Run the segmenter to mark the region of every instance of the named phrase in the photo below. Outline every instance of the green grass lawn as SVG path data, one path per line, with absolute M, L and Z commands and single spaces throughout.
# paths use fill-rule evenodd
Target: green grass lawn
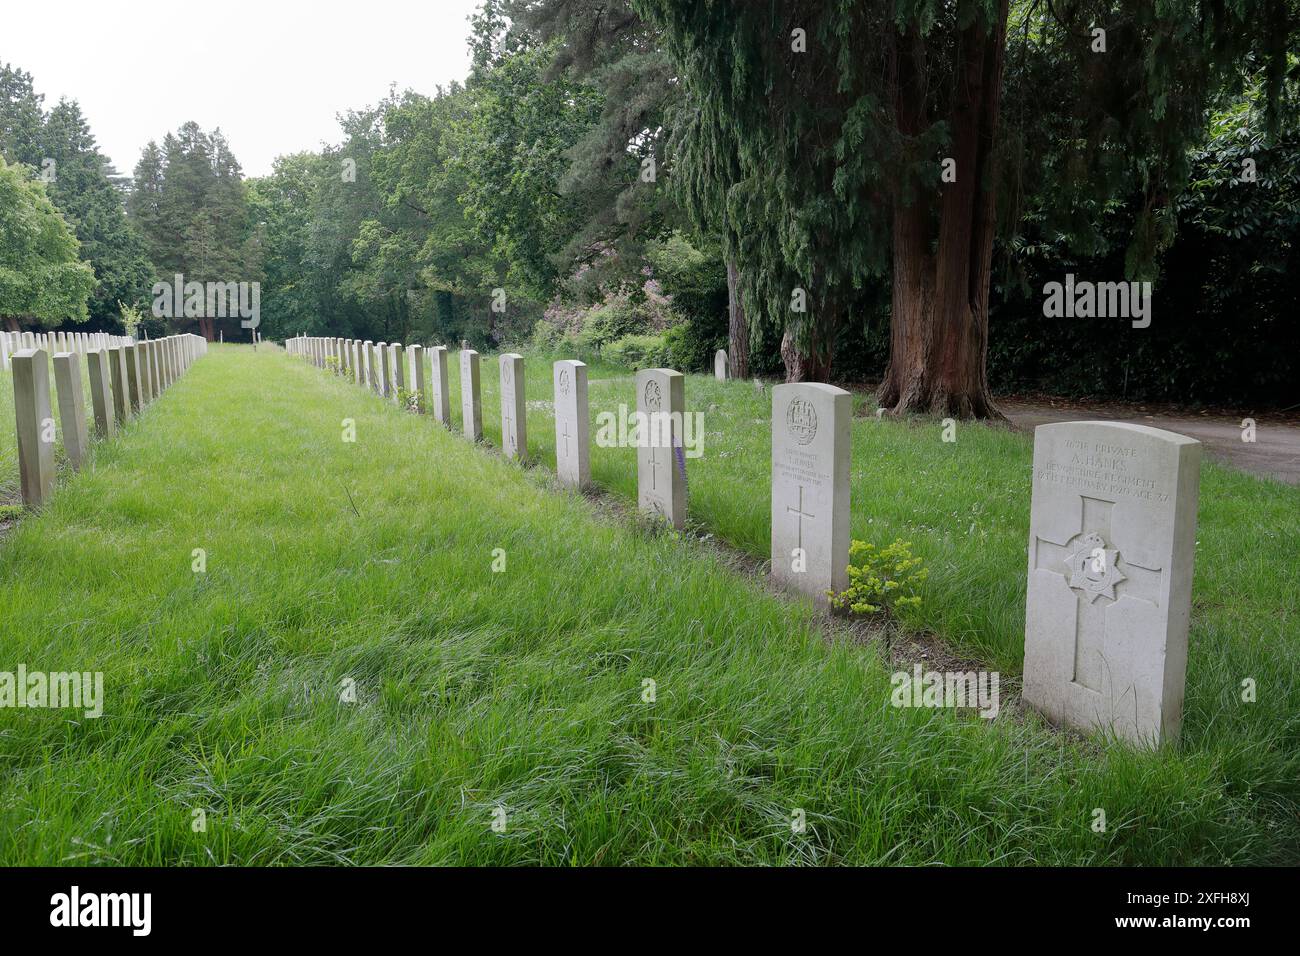
M 1024 863 L 1133 864 L 1297 862 L 1298 829 L 1295 592 L 1296 491 L 1206 466 L 1184 745 L 1155 754 L 1098 746 L 1010 716 L 997 721 L 889 706 L 888 670 L 873 647 L 825 641 L 805 602 L 780 600 L 697 544 L 599 516 L 591 501 L 554 487 L 549 365 L 530 362 L 530 445 L 545 468 L 523 469 L 280 351 L 215 348 L 115 441 L 96 445 L 92 465 L 65 480 L 50 506 L 0 539 L 0 669 L 103 671 L 106 713 L 0 709 L 0 864 L 329 863 Z M 1023 437 L 966 425 L 955 446 L 939 443 L 937 426 L 862 421 L 854 426 L 854 535 L 908 538 L 933 566 L 924 622 L 953 644 L 1015 674 L 1023 601 L 1029 448 Z M 687 402 L 706 412 L 706 457 L 689 463 L 692 515 L 728 542 L 760 556 L 767 548 L 768 403 L 750 385 L 690 377 Z M 634 495 L 634 450 L 593 448 L 593 479 L 626 500 Z M 633 399 L 629 376 L 595 376 L 592 413 Z M 496 363 L 484 357 L 485 431 L 499 438 Z M 1240 704 L 1236 684 L 1248 675 L 1259 682 L 1259 702 Z M 355 681 L 356 704 L 338 700 L 342 681 Z M 206 549 L 207 573 L 192 571 L 194 548 Z M 1107 832 L 1093 832 L 1094 808 L 1106 810 Z M 343 442 L 343 419 L 355 421 L 357 441 Z M 807 831 L 791 832 L 794 811 L 805 811 Z M 491 829 L 497 807 L 505 809 L 505 832 Z

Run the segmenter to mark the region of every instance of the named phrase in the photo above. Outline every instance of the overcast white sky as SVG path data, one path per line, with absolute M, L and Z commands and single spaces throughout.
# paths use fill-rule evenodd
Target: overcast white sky
M 121 173 L 130 174 L 144 145 L 193 118 L 205 129 L 222 127 L 247 177 L 269 173 L 275 156 L 341 140 L 336 114 L 379 101 L 392 83 L 426 92 L 468 74 L 468 17 L 481 0 L 260 0 L 169 0 L 63 0 L 59 3 L 5 2 L 0 38 L 0 60 L 30 72 L 48 110 L 62 95 L 79 101 L 100 147 Z

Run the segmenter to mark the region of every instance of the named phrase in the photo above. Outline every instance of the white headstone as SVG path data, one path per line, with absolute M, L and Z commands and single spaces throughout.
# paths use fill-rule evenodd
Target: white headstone
M 424 364 L 424 351 L 422 345 L 414 344 L 407 348 L 407 387 L 417 401 L 417 411 L 421 413 L 428 413 L 428 400 L 425 369 Z
M 506 353 L 499 357 L 499 378 L 501 402 L 502 450 L 505 457 L 522 460 L 527 458 L 525 369 L 523 356 L 514 353 Z
M 41 507 L 54 491 L 55 471 L 53 444 L 53 422 L 50 405 L 49 358 L 44 350 L 24 349 L 15 353 L 11 358 L 15 396 L 15 413 L 21 492 L 24 505 L 33 508 Z
M 386 396 L 391 380 L 391 375 L 389 367 L 390 355 L 386 342 L 380 342 L 375 345 L 375 359 L 372 369 L 375 373 L 374 380 L 375 390 L 382 396 Z
M 461 349 L 460 354 L 460 376 L 461 382 L 463 431 L 465 436 L 474 441 L 482 440 L 482 417 L 479 372 L 479 353 L 471 349 Z
M 64 449 L 73 468 L 79 470 L 87 454 L 88 442 L 88 433 L 86 421 L 86 408 L 78 355 L 74 352 L 62 352 L 55 355 L 53 360 Z
M 96 434 L 101 437 L 112 437 L 115 432 L 115 420 L 109 354 L 108 350 L 96 349 L 86 354 Z
M 556 436 L 556 473 L 562 483 L 581 488 L 590 482 L 589 414 L 587 368 L 584 362 L 573 360 L 561 360 L 553 363 L 553 378 Z
M 1123 423 L 1087 421 L 1045 424 L 1036 428 L 1030 525 L 1023 700 L 1056 723 L 1084 730 L 1100 730 L 1148 746 L 1177 738 L 1181 725 L 1202 446 L 1194 439 L 1150 427 Z
M 388 396 L 393 403 L 398 404 L 403 401 L 402 394 L 405 388 L 404 363 L 404 352 L 403 345 L 399 343 L 390 343 L 388 347 L 388 358 L 385 370 L 389 392 Z
M 124 347 L 126 355 L 127 384 L 129 393 L 131 410 L 138 414 L 146 401 L 143 391 L 142 355 L 143 345 L 136 343 Z
M 794 383 L 772 388 L 771 577 L 781 585 L 811 596 L 819 605 L 828 603 L 827 590 L 842 591 L 848 586 L 850 523 L 851 393 L 842 389 L 819 383 Z
M 447 350 L 445 346 L 439 345 L 433 347 L 430 352 L 432 409 L 435 419 L 444 425 L 450 427 L 451 421 Z
M 127 358 L 129 346 L 116 345 L 108 349 L 108 357 L 115 419 L 119 426 L 125 423 L 130 412 L 131 406 L 128 384 Z
M 676 529 L 684 529 L 687 503 L 683 430 L 685 379 L 681 373 L 670 369 L 644 369 L 635 374 L 639 433 L 637 445 L 638 480 L 638 508 L 664 519 Z
M 728 356 L 725 349 L 720 349 L 715 353 L 714 364 L 715 378 L 718 380 L 726 380 L 729 374 L 728 363 Z

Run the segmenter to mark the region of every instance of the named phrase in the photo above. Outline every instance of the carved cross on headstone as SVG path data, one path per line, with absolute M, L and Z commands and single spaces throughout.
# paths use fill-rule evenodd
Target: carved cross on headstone
M 803 505 L 802 501 L 804 488 L 801 484 L 798 488 L 798 508 L 786 505 L 786 512 L 797 515 L 797 548 L 802 552 L 802 523 L 804 518 L 812 519 L 817 515 L 803 511 Z
M 512 412 L 512 408 L 514 404 L 514 394 L 503 394 L 503 418 L 508 427 L 503 434 L 503 444 L 507 453 L 513 453 L 515 446 L 515 422 Z
M 1129 561 L 1113 546 L 1111 519 L 1114 502 L 1081 495 L 1080 531 L 1064 542 L 1055 542 L 1035 535 L 1034 569 L 1060 574 L 1078 597 L 1077 603 L 1073 682 L 1094 691 L 1100 691 L 1106 662 L 1103 655 L 1106 609 L 1122 597 L 1128 596 L 1158 605 L 1161 568 L 1148 568 Z
M 650 471 L 652 490 L 657 490 L 657 481 L 658 461 L 656 455 L 657 443 L 651 438 L 649 462 L 651 467 Z
M 566 419 L 562 421 L 563 427 L 562 437 L 564 438 L 564 457 L 568 458 L 570 453 L 569 450 L 569 439 L 572 437 L 568 428 L 568 420 Z

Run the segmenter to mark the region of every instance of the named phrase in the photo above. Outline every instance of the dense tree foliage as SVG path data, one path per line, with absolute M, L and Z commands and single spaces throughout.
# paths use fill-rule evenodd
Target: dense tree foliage
M 78 241 L 45 193 L 42 184 L 31 180 L 21 167 L 9 165 L 0 155 L 0 283 L 0 317 L 10 329 L 16 331 L 21 323 L 53 328 L 66 318 L 85 318 L 87 298 L 95 281 L 91 268 L 79 259 Z
M 225 137 L 189 123 L 142 152 L 127 205 L 75 102 L 45 110 L 22 71 L 0 69 L 0 149 L 36 177 L 49 159 L 61 173 L 44 187 L 97 276 L 88 316 L 108 321 L 154 277 L 263 281 L 265 334 L 329 333 L 374 338 L 606 351 L 629 362 L 705 367 L 714 348 L 728 346 L 733 373 L 881 382 L 878 399 L 893 410 L 996 417 L 990 388 L 1046 388 L 1132 397 L 1285 398 L 1285 357 L 1297 347 L 1297 62 L 1287 58 L 1300 22 L 1300 0 L 1241 0 L 1173 5 L 1156 0 L 790 0 L 779 4 L 701 3 L 685 0 L 486 0 L 471 21 L 472 70 L 464 82 L 427 92 L 393 90 L 373 105 L 343 113 L 338 145 L 279 158 L 271 174 L 245 183 Z M 1095 281 L 1151 280 L 1156 292 L 1150 329 L 1111 320 L 1068 321 L 1044 315 L 1043 286 L 1073 273 Z M 1235 336 L 1210 335 L 1232 313 Z
M 118 329 L 121 307 L 145 303 L 154 272 L 141 236 L 128 221 L 124 210 L 125 184 L 100 151 L 77 102 L 64 100 L 45 112 L 42 98 L 33 91 L 31 75 L 5 64 L 0 64 L 0 153 L 12 163 L 25 165 L 44 182 L 46 194 L 79 239 L 80 257 L 92 267 L 95 281 L 86 309 L 74 309 L 61 316 L 48 316 L 48 322 L 83 320 L 96 329 Z
M 134 185 L 128 204 L 128 212 L 144 237 L 159 280 L 169 282 L 178 274 L 187 282 L 259 282 L 260 259 L 247 198 L 247 189 L 238 163 L 221 131 L 205 132 L 193 121 L 166 135 L 161 147 L 151 141 L 146 147 L 134 171 Z M 199 328 L 208 339 L 214 338 L 212 316 L 200 317 Z
M 788 375 L 823 379 L 829 371 L 862 290 L 886 274 L 892 283 L 890 356 L 878 398 L 897 410 L 994 416 L 985 367 L 995 236 L 1015 231 L 1017 202 L 1029 189 L 1058 215 L 1088 216 L 1088 206 L 1136 190 L 1142 198 L 1125 267 L 1129 275 L 1152 269 L 1170 234 L 1174 200 L 1187 180 L 1189 152 L 1204 129 L 1204 113 L 1215 97 L 1240 85 L 1251 70 L 1260 73 L 1274 108 L 1280 105 L 1289 39 L 1300 24 L 1295 3 L 1028 2 L 1011 5 L 1005 0 L 866 3 L 849 0 L 796 0 L 780 4 L 701 4 L 687 0 L 634 0 L 633 7 L 662 31 L 686 89 L 686 109 L 678 131 L 680 165 L 701 218 L 724 218 L 740 243 L 741 275 L 757 311 L 755 328 L 785 330 Z M 1035 108 L 1003 111 L 1004 71 L 1012 103 L 1034 102 Z M 1064 151 L 1070 155 L 1065 178 L 1050 163 Z M 1003 71 L 1009 48 L 1015 68 Z

